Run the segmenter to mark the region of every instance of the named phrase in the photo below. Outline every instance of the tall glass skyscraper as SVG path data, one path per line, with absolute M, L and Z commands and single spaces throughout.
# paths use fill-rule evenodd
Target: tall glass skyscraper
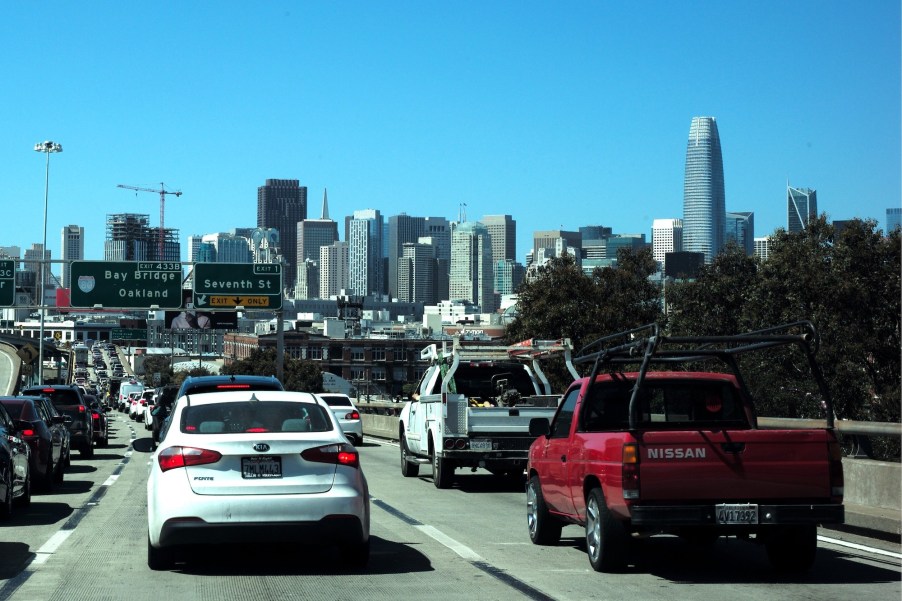
M 710 263 L 723 246 L 725 231 L 725 198 L 722 153 L 717 124 L 715 117 L 693 117 L 690 128 L 686 157 L 684 187 L 683 251 L 704 253 L 706 263 Z
M 801 232 L 805 230 L 810 220 L 817 217 L 817 201 L 816 190 L 805 188 L 794 188 L 787 185 L 787 232 Z

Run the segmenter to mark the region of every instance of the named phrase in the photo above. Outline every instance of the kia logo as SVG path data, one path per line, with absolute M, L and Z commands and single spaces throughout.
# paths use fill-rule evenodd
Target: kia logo
M 254 445 L 253 449 L 258 452 L 265 452 L 270 450 L 270 446 L 268 444 L 264 443 L 258 443 Z

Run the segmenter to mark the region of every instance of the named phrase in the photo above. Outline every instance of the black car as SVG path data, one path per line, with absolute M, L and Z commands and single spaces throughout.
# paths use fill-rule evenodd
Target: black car
M 30 387 L 20 391 L 23 396 L 47 396 L 59 412 L 72 418 L 71 422 L 67 424 L 71 437 L 71 445 L 80 451 L 81 456 L 88 458 L 93 457 L 93 421 L 90 409 L 79 388 L 71 385 L 44 385 Z
M 102 403 L 96 395 L 86 395 L 84 396 L 90 410 L 93 424 L 93 440 L 99 448 L 108 446 L 109 431 L 108 426 L 108 418 Z
M 58 416 L 63 419 L 63 423 L 62 427 L 56 426 L 59 430 L 63 438 L 62 450 L 63 464 L 63 468 L 68 468 L 70 464 L 71 444 L 71 434 L 67 425 L 71 421 L 71 417 L 64 415 L 58 411 L 48 397 L 42 396 L 32 396 L 31 398 L 43 407 L 46 414 L 54 418 Z
M 19 437 L 26 441 L 31 448 L 30 459 L 30 470 L 34 484 L 46 492 L 52 491 L 55 485 L 63 480 L 65 462 L 64 445 L 68 436 L 65 424 L 67 416 L 49 414 L 39 398 L 18 396 L 19 397 L 0 397 L 0 402 L 6 409 L 18 429 Z
M 31 503 L 30 447 L 19 435 L 18 429 L 4 406 L 0 404 L 0 520 L 7 520 L 12 516 L 14 501 L 26 505 Z

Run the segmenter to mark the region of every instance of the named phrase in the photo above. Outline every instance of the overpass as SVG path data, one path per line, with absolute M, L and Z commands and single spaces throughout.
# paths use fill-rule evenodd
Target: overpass
M 898 539 L 902 537 L 902 464 L 857 457 L 843 457 L 844 482 L 845 528 L 862 531 L 878 537 Z M 365 435 L 398 441 L 399 427 L 399 414 L 404 403 L 374 401 L 370 402 L 358 402 Z M 838 432 L 853 435 L 887 435 L 899 438 L 902 433 L 902 424 L 874 424 L 866 422 L 851 422 L 840 420 L 836 424 Z M 823 420 L 791 420 L 768 418 L 759 418 L 759 426 L 764 428 L 825 427 Z

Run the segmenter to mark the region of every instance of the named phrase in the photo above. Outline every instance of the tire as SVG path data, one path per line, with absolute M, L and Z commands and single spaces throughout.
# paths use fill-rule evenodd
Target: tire
M 170 549 L 164 547 L 160 548 L 156 548 L 151 545 L 150 540 L 148 535 L 147 550 L 147 561 L 149 569 L 156 571 L 170 569 L 174 564 L 173 555 Z
M 527 485 L 527 522 L 529 535 L 533 544 L 540 545 L 556 545 L 560 540 L 563 524 L 549 513 L 547 506 L 544 501 L 538 476 L 533 475 Z
M 369 541 L 363 543 L 345 544 L 340 547 L 340 553 L 343 564 L 354 570 L 362 569 L 366 567 L 369 561 L 370 549 Z
M 441 489 L 446 489 L 451 487 L 454 476 L 454 464 L 449 460 L 441 458 L 434 448 L 432 455 L 433 478 L 435 487 Z
M 0 521 L 7 521 L 11 519 L 13 511 L 12 482 L 12 474 L 10 472 L 7 478 L 6 487 L 6 493 L 4 502 L 0 506 Z
M 23 489 L 23 493 L 17 500 L 20 507 L 27 507 L 31 505 L 32 498 L 31 481 L 31 475 L 30 473 L 26 478 Z
M 406 437 L 401 433 L 399 442 L 401 463 L 401 474 L 405 477 L 416 477 L 419 473 L 419 464 L 414 462 L 410 461 L 410 454 L 406 442 Z
M 766 536 L 765 545 L 769 561 L 778 572 L 787 573 L 802 573 L 808 571 L 814 563 L 817 547 L 817 531 L 815 525 L 804 525 L 802 526 L 784 526 Z
M 590 564 L 595 571 L 602 572 L 621 572 L 627 567 L 627 553 L 629 549 L 629 538 L 623 524 L 613 516 L 608 509 L 601 488 L 595 488 L 590 491 L 587 499 L 586 514 L 586 545 Z

